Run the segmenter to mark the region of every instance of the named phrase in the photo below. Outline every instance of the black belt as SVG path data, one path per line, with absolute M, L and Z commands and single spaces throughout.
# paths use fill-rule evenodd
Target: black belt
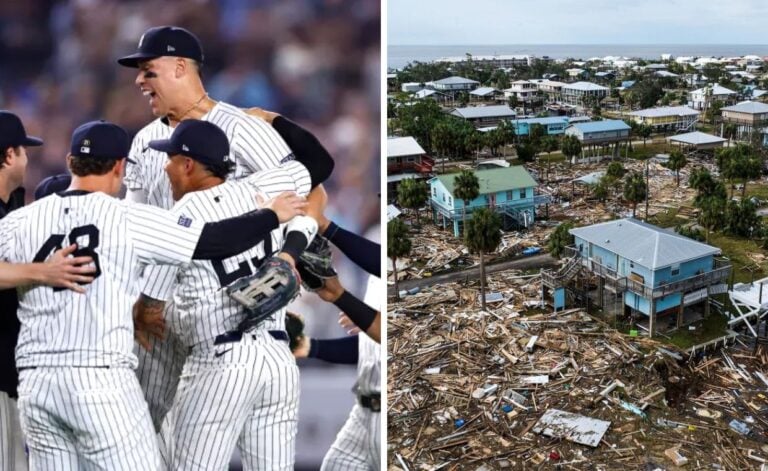
M 244 334 L 253 334 L 258 331 L 253 331 L 246 333 L 239 331 L 229 331 L 214 338 L 214 345 L 219 345 L 227 343 L 240 342 Z M 287 331 L 277 330 L 269 330 L 268 333 L 274 338 L 279 341 L 289 341 L 289 337 Z
M 110 367 L 111 366 L 107 365 L 85 366 L 81 365 L 70 365 L 66 366 L 62 366 L 62 367 L 71 368 L 94 368 L 109 369 Z M 36 366 L 28 366 L 24 367 L 19 367 L 17 370 L 20 372 L 26 370 L 33 370 L 39 368 Z M 58 367 L 60 366 L 53 366 L 53 368 Z
M 367 408 L 375 412 L 381 412 L 381 401 L 380 394 L 376 394 L 368 395 L 358 394 L 358 401 L 362 407 Z

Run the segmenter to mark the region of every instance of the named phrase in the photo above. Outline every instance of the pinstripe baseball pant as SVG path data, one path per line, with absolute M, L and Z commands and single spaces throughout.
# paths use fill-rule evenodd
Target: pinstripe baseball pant
M 344 426 L 338 434 L 331 448 L 325 456 L 320 471 L 378 471 L 380 467 L 380 452 L 381 414 L 356 404 Z
M 159 451 L 146 403 L 134 372 L 128 368 L 105 368 L 40 367 L 20 371 L 19 405 L 22 428 L 27 438 L 30 455 L 30 470 L 155 470 L 159 468 Z
M 28 469 L 27 464 L 27 460 L 24 449 L 24 437 L 20 427 L 18 407 L 15 399 L 10 398 L 6 392 L 0 391 L 0 470 L 5 471 L 25 471 Z
M 207 347 L 203 346 L 195 347 L 186 361 L 173 405 L 163 425 L 161 442 L 169 448 L 162 453 L 172 457 L 169 469 L 200 470 L 226 470 L 231 456 L 236 446 L 240 452 L 245 470 L 277 471 L 293 469 L 298 417 L 299 385 L 298 368 L 286 342 L 275 339 L 263 329 L 244 335 L 241 341 Z

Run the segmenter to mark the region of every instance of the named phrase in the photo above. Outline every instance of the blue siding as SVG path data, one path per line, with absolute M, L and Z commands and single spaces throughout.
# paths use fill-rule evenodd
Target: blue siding
M 679 265 L 679 272 L 677 275 L 673 276 L 671 272 L 673 267 L 668 267 L 657 270 L 654 277 L 654 287 L 657 287 L 664 283 L 674 282 L 689 278 L 712 270 L 714 266 L 713 256 L 708 256 L 698 259 L 689 261 Z
M 682 299 L 682 293 L 675 293 L 656 300 L 656 312 L 658 313 L 665 310 L 679 307 Z
M 439 179 L 434 178 L 429 181 L 430 185 L 430 197 L 433 202 L 447 210 L 451 211 L 453 205 L 449 203 L 453 198 Z
M 565 288 L 560 288 L 555 289 L 554 294 L 554 309 L 557 310 L 565 308 Z
M 624 300 L 626 305 L 646 315 L 650 315 L 650 304 L 648 299 L 636 294 L 636 293 L 630 291 L 626 291 L 624 295 Z

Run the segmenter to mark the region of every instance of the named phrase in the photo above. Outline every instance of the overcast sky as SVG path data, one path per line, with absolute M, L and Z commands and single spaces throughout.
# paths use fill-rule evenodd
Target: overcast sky
M 768 44 L 768 1 L 761 0 L 544 0 L 388 0 L 388 45 L 566 44 Z

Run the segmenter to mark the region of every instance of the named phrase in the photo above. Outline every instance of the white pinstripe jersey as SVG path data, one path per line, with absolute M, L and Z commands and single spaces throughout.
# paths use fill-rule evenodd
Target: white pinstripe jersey
M 356 385 L 359 393 L 366 394 L 378 394 L 381 390 L 381 346 L 365 334 L 360 332 L 359 336 L 358 365 L 358 377 Z M 367 289 L 364 298 L 364 302 L 378 311 L 381 311 L 381 292 L 383 288 L 380 277 L 369 276 Z
M 218 102 L 209 112 L 200 118 L 216 125 L 224 131 L 230 141 L 230 157 L 236 164 L 234 172 L 230 178 L 239 179 L 258 171 L 278 167 L 292 152 L 280 135 L 267 123 L 261 119 L 247 114 L 242 110 L 226 103 Z M 147 191 L 147 203 L 156 206 L 168 209 L 174 205 L 169 181 L 164 169 L 168 154 L 148 148 L 148 141 L 169 138 L 174 129 L 161 120 L 157 119 L 139 131 L 133 140 L 129 157 L 138 164 L 127 163 L 124 185 L 133 190 L 141 189 Z
M 18 315 L 22 325 L 16 350 L 17 367 L 40 366 L 127 366 L 135 368 L 132 305 L 139 293 L 139 265 L 159 263 L 177 265 L 189 263 L 200 236 L 203 224 L 185 216 L 146 205 L 127 203 L 101 192 L 63 196 L 53 195 L 11 213 L 0 222 L 0 260 L 22 263 L 45 260 L 59 248 L 76 242 L 79 247 L 75 254 L 92 256 L 99 273 L 83 295 L 67 290 L 38 286 L 20 288 Z
M 222 288 L 242 277 L 253 274 L 264 258 L 279 250 L 283 243 L 283 226 L 272 231 L 269 239 L 238 255 L 222 260 L 196 260 L 186 267 L 171 267 L 165 266 L 149 267 L 145 277 L 153 282 L 143 292 L 154 299 L 167 299 L 168 287 L 176 282 L 173 294 L 173 308 L 165 311 L 170 328 L 188 348 L 204 342 L 212 342 L 216 336 L 235 329 L 242 319 L 243 307 L 228 297 Z M 307 170 L 302 163 L 292 161 L 275 169 L 259 172 L 238 181 L 228 181 L 209 189 L 187 193 L 174 207 L 174 212 L 182 213 L 200 221 L 213 222 L 241 215 L 260 208 L 254 198 L 257 191 L 270 198 L 288 190 L 305 197 L 311 189 L 311 179 Z M 267 329 L 284 330 L 285 308 L 274 313 L 273 320 L 266 320 L 261 326 Z

